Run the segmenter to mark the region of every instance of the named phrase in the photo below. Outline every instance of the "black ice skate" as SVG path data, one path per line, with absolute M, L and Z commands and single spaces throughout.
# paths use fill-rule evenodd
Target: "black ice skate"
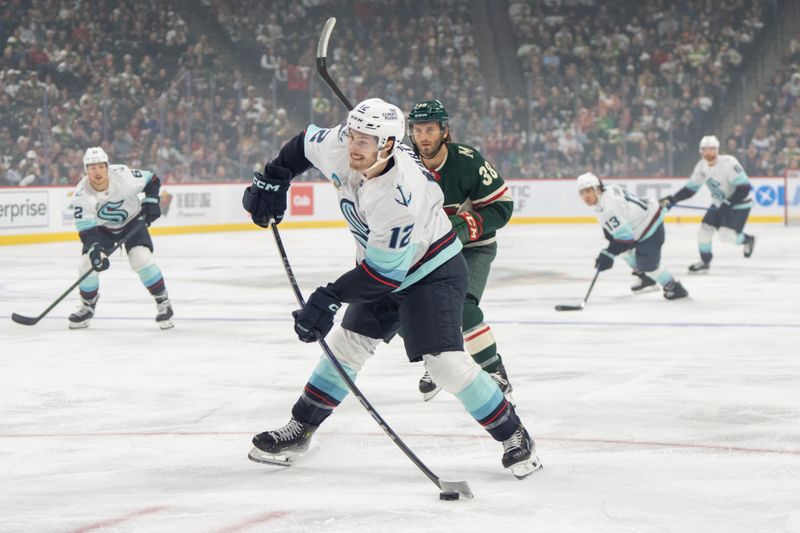
M 509 380 L 503 364 L 501 363 L 495 372 L 489 374 L 490 376 L 495 382 L 503 393 L 508 401 L 513 405 L 515 405 L 515 403 L 512 396 L 513 388 Z
M 745 240 L 743 244 L 743 254 L 745 258 L 749 258 L 752 255 L 755 243 L 755 236 L 745 234 Z
M 635 294 L 640 294 L 657 290 L 658 290 L 657 282 L 641 271 L 635 270 L 631 273 L 639 279 L 630 287 L 632 292 Z
M 689 272 L 695 274 L 704 274 L 708 272 L 710 268 L 710 263 L 701 260 L 689 266 L 688 269 Z
M 92 299 L 88 300 L 81 297 L 81 304 L 78 309 L 69 316 L 69 328 L 72 329 L 88 328 L 91 319 L 92 319 L 95 311 L 95 307 L 99 297 L 99 294 Z
M 423 401 L 429 401 L 439 393 L 441 389 L 436 384 L 433 380 L 429 373 L 426 371 L 422 377 L 419 382 L 419 390 L 423 395 Z
M 543 468 L 542 464 L 535 451 L 535 445 L 533 441 L 524 426 L 520 425 L 514 433 L 507 439 L 503 443 L 504 453 L 502 459 L 503 466 L 511 471 L 513 475 L 519 479 L 523 479 L 534 472 Z
M 318 427 L 300 422 L 292 418 L 286 425 L 276 430 L 263 432 L 253 437 L 252 442 L 254 447 L 247 456 L 253 462 L 282 466 L 289 466 L 308 449 L 311 438 Z
M 688 296 L 688 292 L 686 290 L 679 281 L 673 281 L 664 286 L 663 294 L 665 298 L 669 300 L 673 300 L 683 298 Z
M 171 304 L 166 293 L 160 295 L 154 296 L 157 304 L 157 315 L 155 319 L 158 325 L 162 330 L 174 327 L 174 325 L 171 319 L 174 314 Z

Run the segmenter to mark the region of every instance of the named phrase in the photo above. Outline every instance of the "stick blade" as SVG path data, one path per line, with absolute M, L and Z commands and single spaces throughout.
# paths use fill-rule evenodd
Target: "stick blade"
M 443 492 L 458 492 L 462 496 L 471 500 L 474 496 L 469 486 L 466 481 L 446 481 L 440 479 L 438 484 L 440 488 Z
M 556 311 L 579 311 L 583 309 L 583 305 L 574 306 L 570 305 L 556 305 L 555 308 Z
M 19 324 L 25 325 L 29 326 L 34 325 L 38 322 L 38 318 L 32 317 L 23 316 L 13 312 L 11 317 L 13 321 Z
M 327 55 L 327 51 L 328 43 L 336 22 L 336 18 L 333 17 L 328 18 L 323 27 L 318 43 L 316 56 L 318 61 L 321 59 L 324 60 Z

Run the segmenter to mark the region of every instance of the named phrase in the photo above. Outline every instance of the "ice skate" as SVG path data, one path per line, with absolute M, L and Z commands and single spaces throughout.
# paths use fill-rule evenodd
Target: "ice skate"
M 635 270 L 631 273 L 639 279 L 630 287 L 632 292 L 635 294 L 639 294 L 656 291 L 658 288 L 656 281 L 649 277 L 643 272 Z
M 535 451 L 535 445 L 533 441 L 524 426 L 520 425 L 514 433 L 507 439 L 503 441 L 504 453 L 502 459 L 503 466 L 511 471 L 513 475 L 519 479 L 523 479 L 534 472 L 543 468 L 542 464 Z
M 155 319 L 159 327 L 163 330 L 172 328 L 174 325 L 171 319 L 174 313 L 170 302 L 166 294 L 156 296 L 157 310 L 157 315 Z
M 745 240 L 743 244 L 743 254 L 745 258 L 749 258 L 752 255 L 756 239 L 755 236 L 745 234 Z
M 695 274 L 704 274 L 708 272 L 710 268 L 710 263 L 701 260 L 689 266 L 688 269 L 689 272 Z
M 81 303 L 79 307 L 76 311 L 69 315 L 69 329 L 76 329 L 87 328 L 94 314 L 95 308 L 99 295 L 96 295 L 95 297 L 89 300 L 81 298 Z
M 495 372 L 489 374 L 492 379 L 493 379 L 505 396 L 508 401 L 513 405 L 515 405 L 512 394 L 513 388 L 509 380 L 503 364 L 501 363 Z
M 248 457 L 253 462 L 282 466 L 289 466 L 308 449 L 311 438 L 318 427 L 300 422 L 292 418 L 287 424 L 276 430 L 263 432 L 253 437 L 252 441 L 254 448 L 249 452 Z
M 688 292 L 682 285 L 679 281 L 673 281 L 664 286 L 663 293 L 664 297 L 669 300 L 673 300 L 683 298 L 688 296 Z
M 441 390 L 441 389 L 433 380 L 428 371 L 426 371 L 422 377 L 419 382 L 419 390 L 423 395 L 423 400 L 428 401 L 437 395 Z

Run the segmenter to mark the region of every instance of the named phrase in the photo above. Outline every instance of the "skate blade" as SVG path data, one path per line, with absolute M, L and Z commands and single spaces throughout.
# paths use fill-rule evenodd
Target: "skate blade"
M 76 323 L 70 322 L 69 325 L 69 329 L 81 329 L 88 328 L 89 326 L 89 321 L 83 321 L 85 322 Z
M 543 469 L 543 464 L 536 458 L 532 457 L 527 460 L 508 467 L 508 468 L 517 479 L 522 480 L 535 472 Z
M 434 398 L 441 390 L 440 386 L 435 388 L 435 389 L 429 392 L 422 393 L 423 395 L 423 400 L 427 402 Z
M 687 272 L 691 275 L 705 275 L 709 273 L 709 269 L 697 270 L 688 270 L 687 268 Z
M 286 467 L 292 466 L 300 454 L 292 454 L 288 453 L 284 455 L 280 455 L 270 454 L 254 446 L 248 454 L 248 459 L 254 462 L 264 464 Z
M 164 321 L 157 322 L 157 323 L 160 329 L 164 330 L 173 328 L 174 327 L 174 323 L 170 320 L 166 320 Z
M 632 290 L 633 295 L 634 294 L 641 294 L 653 292 L 660 290 L 660 288 L 657 284 L 638 290 Z

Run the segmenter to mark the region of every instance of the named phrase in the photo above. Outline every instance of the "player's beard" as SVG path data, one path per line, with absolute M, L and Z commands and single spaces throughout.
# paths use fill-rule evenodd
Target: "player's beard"
M 433 145 L 427 148 L 418 145 L 418 150 L 421 158 L 426 159 L 434 159 L 439 153 L 445 143 L 445 139 L 441 139 Z

